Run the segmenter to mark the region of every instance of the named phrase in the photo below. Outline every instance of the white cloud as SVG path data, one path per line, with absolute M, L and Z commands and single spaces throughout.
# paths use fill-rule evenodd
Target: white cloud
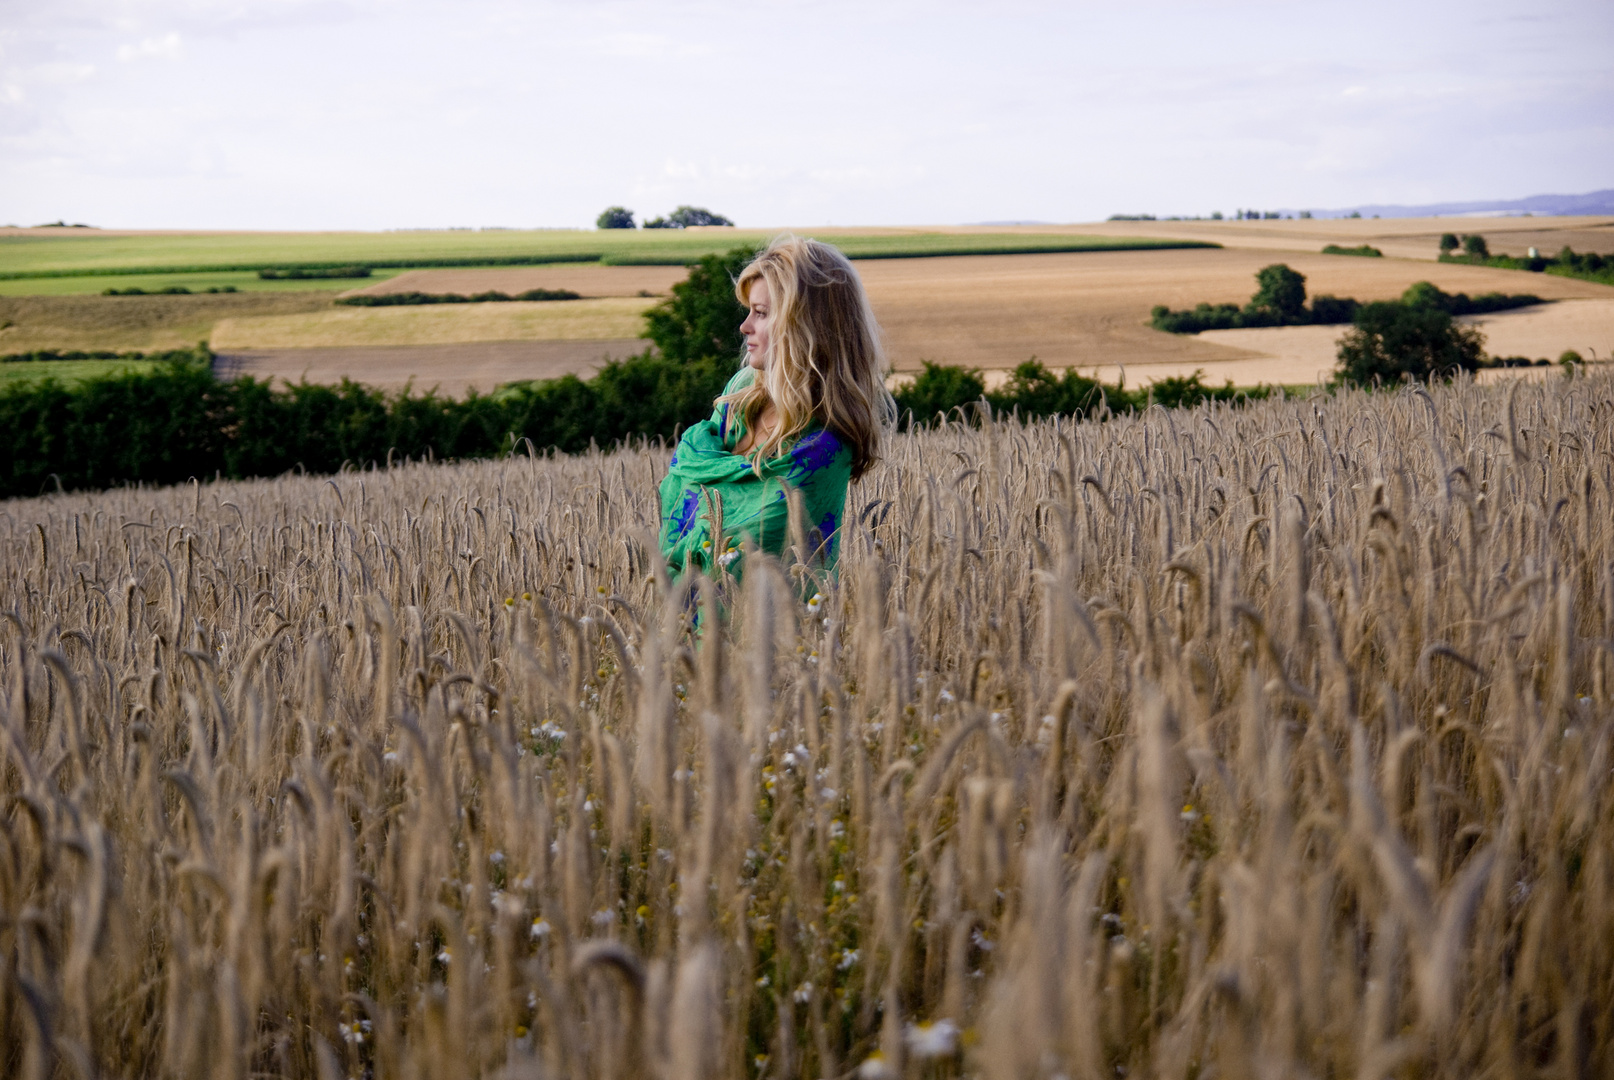
M 156 58 L 176 60 L 181 57 L 183 49 L 180 35 L 176 32 L 170 32 L 160 37 L 147 37 L 135 44 L 127 44 L 120 46 L 117 52 L 118 59 L 125 63 L 144 58 Z

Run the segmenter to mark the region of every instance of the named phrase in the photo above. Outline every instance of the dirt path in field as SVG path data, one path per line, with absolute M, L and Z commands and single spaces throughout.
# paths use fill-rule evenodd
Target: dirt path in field
M 214 369 L 222 379 L 243 375 L 294 382 L 304 378 L 313 383 L 335 383 L 345 378 L 371 386 L 396 391 L 411 385 L 417 393 L 436 387 L 442 393 L 459 397 L 472 388 L 483 394 L 502 384 L 520 380 L 553 378 L 572 373 L 586 378 L 611 358 L 621 358 L 643 351 L 647 342 L 633 338 L 612 340 L 482 342 L 445 345 L 296 349 L 247 349 L 218 354 Z

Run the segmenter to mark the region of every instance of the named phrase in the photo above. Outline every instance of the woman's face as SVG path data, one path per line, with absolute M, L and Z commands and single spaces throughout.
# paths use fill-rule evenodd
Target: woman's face
M 745 338 L 745 344 L 749 365 L 758 370 L 763 369 L 768 348 L 771 311 L 771 300 L 766 279 L 759 277 L 751 285 L 748 296 L 748 314 L 740 329 Z

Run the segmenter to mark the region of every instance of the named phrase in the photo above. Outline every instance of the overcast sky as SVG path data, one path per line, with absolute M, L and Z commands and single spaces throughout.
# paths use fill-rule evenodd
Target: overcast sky
M 1116 212 L 1199 213 L 1243 207 L 1330 207 L 1575 193 L 1614 186 L 1614 7 L 1610 0 L 1092 3 L 991 2 L 559 0 L 0 0 L 0 223 L 32 224 L 62 218 L 110 227 L 334 228 L 587 226 L 610 203 L 650 216 L 692 202 L 753 226 L 1094 220 Z

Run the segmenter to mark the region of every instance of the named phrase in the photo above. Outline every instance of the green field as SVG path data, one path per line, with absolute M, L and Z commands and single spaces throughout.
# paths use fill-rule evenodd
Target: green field
M 133 236 L 0 236 L 0 281 L 141 275 L 217 275 L 277 268 L 364 265 L 377 269 L 447 266 L 533 265 L 560 262 L 677 265 L 745 244 L 765 241 L 770 234 L 759 230 L 706 229 L 698 230 L 558 230 L 463 232 L 169 234 Z M 824 232 L 814 234 L 858 259 L 952 255 L 1119 250 L 1218 246 L 1202 242 L 1046 234 L 960 234 L 916 231 L 873 234 Z M 191 285 L 190 279 L 170 283 Z

